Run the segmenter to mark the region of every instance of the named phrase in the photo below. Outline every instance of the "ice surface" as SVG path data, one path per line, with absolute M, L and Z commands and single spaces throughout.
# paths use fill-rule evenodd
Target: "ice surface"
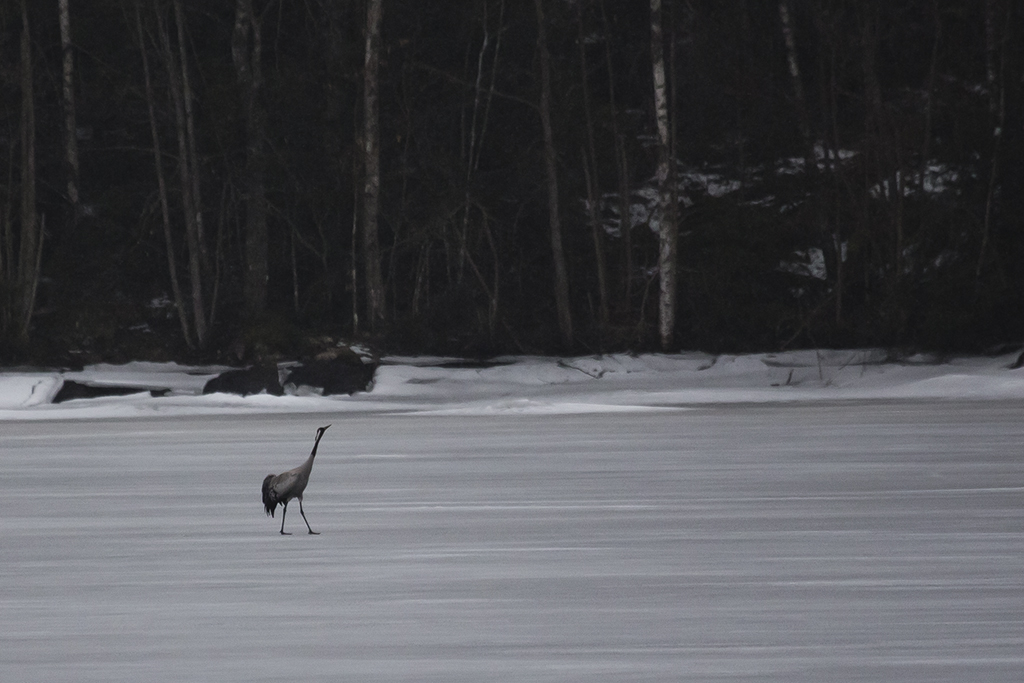
M 859 366 L 813 352 L 782 357 L 621 357 L 613 359 L 519 359 L 523 367 L 436 370 L 409 362 L 385 366 L 374 392 L 348 399 L 194 396 L 183 385 L 167 398 L 127 397 L 51 405 L 9 401 L 0 425 L 0 462 L 4 473 L 0 533 L 0 681 L 576 681 L 590 683 L 652 681 L 848 682 L 853 681 L 1019 681 L 1024 665 L 1024 438 L 1020 381 L 1002 360 L 968 359 L 944 364 L 877 365 L 866 351 Z M 283 538 L 259 501 L 262 478 L 303 462 L 318 426 L 329 423 L 303 504 L 316 536 L 309 536 L 293 502 Z M 4 376 L 2 396 L 23 395 L 31 381 Z

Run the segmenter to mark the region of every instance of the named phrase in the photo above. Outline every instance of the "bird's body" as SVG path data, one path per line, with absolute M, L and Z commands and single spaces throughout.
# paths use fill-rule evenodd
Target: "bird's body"
M 288 502 L 293 499 L 299 499 L 300 510 L 310 534 L 317 534 L 311 528 L 306 519 L 302 507 L 303 493 L 307 485 L 320 440 L 326 430 L 330 425 L 317 429 L 314 446 L 307 460 L 301 465 L 295 468 L 277 475 L 269 474 L 264 480 L 262 487 L 262 496 L 267 516 L 273 517 L 278 504 L 283 505 L 281 534 L 285 534 L 284 525 Z

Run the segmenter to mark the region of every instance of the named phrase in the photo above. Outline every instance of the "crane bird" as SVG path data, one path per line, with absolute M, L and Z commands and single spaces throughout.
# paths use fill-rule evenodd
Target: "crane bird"
M 267 516 L 273 517 L 277 504 L 283 504 L 281 535 L 291 535 L 284 531 L 284 525 L 288 502 L 294 498 L 298 499 L 300 507 L 300 513 L 305 521 L 310 534 L 319 534 L 312 530 L 302 508 L 303 493 L 307 485 L 319 443 L 324 433 L 331 425 L 318 428 L 313 448 L 307 460 L 301 465 L 295 468 L 277 475 L 270 474 L 264 479 L 262 487 L 262 496 Z

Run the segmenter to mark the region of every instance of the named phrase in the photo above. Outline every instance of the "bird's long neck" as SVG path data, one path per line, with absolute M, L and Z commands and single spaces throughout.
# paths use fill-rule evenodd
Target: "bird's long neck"
M 314 455 L 315 454 L 311 454 L 307 459 L 300 467 L 300 471 L 307 477 L 308 477 L 311 471 L 313 465 Z
M 318 446 L 321 438 L 322 438 L 323 432 L 319 432 L 316 438 L 315 442 L 308 460 L 311 465 L 317 453 Z

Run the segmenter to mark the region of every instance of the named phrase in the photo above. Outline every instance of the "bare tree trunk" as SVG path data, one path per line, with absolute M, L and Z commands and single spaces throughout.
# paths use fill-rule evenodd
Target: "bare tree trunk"
M 461 232 L 459 239 L 459 277 L 461 281 L 463 266 L 467 257 L 470 216 L 474 199 L 471 194 L 473 176 L 478 167 L 488 120 L 489 112 L 494 93 L 501 43 L 505 3 L 501 0 L 499 7 L 498 28 L 492 61 L 489 91 L 485 91 L 484 82 L 486 53 L 491 43 L 491 34 L 489 26 L 488 3 L 484 1 L 482 22 L 483 30 L 483 37 L 477 57 L 473 104 L 468 136 L 463 136 L 463 154 L 466 167 L 464 199 Z
M 490 218 L 487 214 L 482 212 L 484 233 L 491 252 L 493 266 L 490 302 L 488 318 L 489 339 L 493 340 L 498 317 L 501 276 L 501 260 L 490 225 Z
M 831 241 L 835 261 L 834 318 L 837 326 L 843 326 L 843 307 L 846 276 L 846 241 L 844 237 L 844 225 L 849 219 L 846 212 L 842 210 L 840 196 L 843 188 L 849 188 L 849 181 L 846 175 L 837 173 L 836 165 L 839 156 L 838 127 L 838 112 L 837 51 L 835 33 L 835 20 L 819 1 L 813 8 L 815 30 L 821 45 L 828 45 L 828 50 L 818 50 L 817 65 L 822 129 L 823 163 L 828 172 L 826 181 L 831 189 L 827 195 L 823 184 L 818 202 L 821 207 L 823 220 L 831 214 L 833 222 Z M 826 207 L 824 201 L 827 196 L 831 196 L 832 204 Z
M 626 145 L 626 139 L 624 134 L 618 133 L 615 140 L 618 181 L 618 192 L 620 223 L 620 231 L 623 241 L 622 247 L 623 253 L 624 284 L 623 289 L 623 308 L 627 311 L 631 310 L 634 293 L 633 284 L 636 267 L 632 239 L 633 218 L 632 213 L 632 196 L 630 168 Z
M 17 298 L 17 337 L 22 344 L 28 342 L 37 284 L 38 284 L 43 237 L 36 210 L 36 172 L 34 95 L 30 29 L 26 0 L 21 0 L 22 30 L 20 45 L 22 103 L 21 118 L 21 224 L 16 294 Z
M 241 91 L 243 111 L 246 122 L 246 165 L 245 192 L 246 214 L 245 249 L 246 256 L 244 290 L 245 307 L 248 315 L 258 315 L 266 309 L 268 282 L 268 234 L 265 183 L 266 170 L 265 137 L 265 114 L 260 97 L 262 85 L 261 55 L 262 51 L 260 20 L 254 14 L 251 0 L 237 0 L 235 22 L 232 45 L 232 55 Z
M 60 29 L 63 54 L 63 99 L 65 119 L 65 150 L 67 181 L 67 196 L 72 208 L 72 220 L 76 221 L 80 214 L 79 177 L 80 177 L 77 138 L 76 111 L 74 93 L 74 65 L 70 23 L 69 0 L 58 0 Z
M 669 105 L 669 192 L 669 204 L 668 219 L 673 227 L 676 256 L 672 257 L 673 263 L 677 264 L 678 244 L 678 226 L 681 221 L 679 208 L 680 200 L 677 154 L 678 134 L 678 96 L 677 42 L 675 31 L 676 23 L 675 14 L 678 3 L 669 2 L 669 25 L 668 42 L 670 46 L 668 65 L 668 83 L 670 96 Z M 673 306 L 674 310 L 673 318 L 678 317 L 678 266 L 675 265 L 675 273 L 676 285 L 673 290 L 677 299 Z M 692 6 L 688 6 L 692 17 Z
M 174 6 L 181 71 L 181 79 L 185 118 L 187 146 L 192 187 L 191 192 L 194 209 L 200 261 L 205 278 L 210 278 L 213 270 L 205 236 L 203 206 L 201 190 L 201 173 L 197 147 L 193 106 L 194 95 L 192 89 L 186 47 L 187 43 L 184 26 L 184 16 L 181 0 L 174 0 Z
M 659 336 L 662 349 L 668 351 L 673 343 L 676 308 L 676 266 L 678 229 L 674 219 L 671 204 L 672 190 L 670 186 L 670 137 L 668 103 L 662 29 L 662 0 L 651 0 L 651 33 L 652 67 L 656 123 L 658 143 L 658 162 L 656 176 L 658 187 L 658 204 L 656 212 L 659 238 Z
M 995 115 L 997 110 L 999 95 L 997 84 L 997 73 L 996 54 L 997 50 L 996 25 L 996 8 L 997 0 L 984 0 L 985 48 L 986 79 L 988 87 L 989 105 L 990 114 Z
M 351 255 L 350 268 L 351 301 L 352 311 L 352 335 L 359 335 L 359 300 L 358 245 L 359 229 L 360 189 L 356 180 L 360 174 L 360 158 L 359 154 L 352 154 L 352 182 L 353 204 L 350 255 Z M 354 137 L 359 138 L 358 125 L 358 117 L 353 117 L 355 126 Z
M 430 244 L 428 239 L 425 239 L 419 248 L 419 253 L 417 259 L 416 273 L 415 278 L 411 301 L 411 309 L 414 316 L 420 314 L 420 302 L 429 288 L 429 251 Z
M 812 139 L 807 106 L 797 55 L 794 30 L 792 24 L 789 0 L 779 0 L 779 10 L 784 40 L 787 52 L 787 59 L 790 76 L 792 81 L 800 132 L 805 151 L 805 173 L 813 174 L 817 169 L 814 147 L 814 143 Z
M 925 93 L 925 120 L 918 183 L 918 192 L 924 193 L 930 158 L 933 126 L 935 84 L 937 76 L 939 53 L 939 49 L 942 37 L 942 22 L 938 0 L 933 0 L 932 5 L 934 25 L 933 43 L 929 63 L 929 70 Z
M 172 237 L 172 231 L 166 183 L 163 170 L 161 146 L 156 117 L 155 102 L 146 47 L 146 42 L 141 19 L 140 0 L 136 0 L 135 8 L 136 14 L 136 25 L 143 65 L 145 89 L 153 148 L 159 198 L 172 292 L 186 344 L 190 349 L 195 347 L 187 310 L 179 282 L 174 243 Z
M 999 183 L 999 171 L 1006 118 L 1006 91 L 1005 82 L 1006 60 L 1006 47 L 1002 45 L 1004 38 L 997 35 L 997 0 L 985 0 L 986 68 L 989 93 L 992 137 L 989 175 L 987 186 L 981 241 L 975 272 L 975 287 L 977 292 L 981 290 L 982 277 L 992 232 L 992 220 Z M 1011 15 L 1008 9 L 1007 22 Z
M 466 256 L 467 262 L 480 283 L 481 287 L 488 299 L 488 339 L 493 340 L 496 326 L 499 298 L 500 274 L 500 259 L 489 225 L 490 220 L 486 213 L 481 209 L 483 229 L 490 248 L 493 263 L 492 284 L 488 285 L 487 281 L 471 253 L 467 251 Z
M 187 72 L 187 64 L 183 61 L 177 62 L 171 48 L 169 34 L 157 7 L 158 26 L 169 77 L 170 92 L 174 110 L 179 158 L 179 170 L 183 211 L 186 225 L 186 241 L 188 248 L 191 302 L 197 345 L 204 348 L 207 338 L 207 322 L 203 284 L 205 275 L 201 255 L 203 248 L 201 236 L 201 209 L 194 191 L 198 183 L 194 178 L 198 171 L 193 165 L 195 160 L 190 152 L 187 111 L 191 111 L 191 105 L 185 103 L 191 93 L 183 84 L 183 77 Z M 179 50 L 182 60 L 187 55 L 183 47 Z M 180 9 L 180 0 L 175 0 L 176 11 Z M 183 39 L 183 30 L 179 30 L 179 40 Z
M 599 293 L 598 325 L 602 339 L 607 332 L 609 321 L 608 290 L 601 222 L 598 211 L 599 181 L 595 137 L 590 97 L 588 66 L 586 56 L 586 50 L 582 8 L 582 2 L 577 2 L 578 45 L 581 73 L 582 92 L 587 135 L 587 144 L 584 155 L 584 166 L 588 203 L 588 217 L 590 223 Z
M 460 277 L 461 275 L 461 264 L 465 262 L 467 257 L 470 215 L 472 206 L 471 187 L 478 141 L 477 130 L 482 102 L 483 88 L 484 60 L 490 40 L 487 12 L 487 4 L 485 0 L 484 5 L 483 28 L 483 37 L 477 59 L 472 115 L 471 114 L 468 140 L 464 139 L 462 144 L 464 160 L 466 167 L 461 233 L 459 239 L 459 247 Z M 465 143 L 468 142 L 468 151 Z
M 0 338 L 6 337 L 11 327 L 14 313 L 13 309 L 12 288 L 16 274 L 13 252 L 14 248 L 14 240 L 12 224 L 13 201 L 9 192 L 2 194 L 4 200 L 0 220 Z M 5 179 L 8 187 L 14 187 L 14 176 L 15 156 L 14 151 L 16 143 L 12 135 L 8 142 L 8 163 Z
M 20 202 L 20 197 L 15 197 L 13 190 L 17 182 L 17 174 L 20 169 L 20 160 L 16 152 L 19 146 L 18 136 L 10 135 L 7 140 L 7 166 L 4 180 L 9 191 L 0 193 L 4 200 L 0 228 L 0 338 L 11 338 L 16 324 L 19 318 L 18 278 L 18 256 L 14 215 L 16 202 Z
M 550 237 L 554 264 L 556 306 L 562 345 L 567 348 L 572 347 L 573 337 L 573 328 L 569 297 L 569 287 L 566 260 L 564 255 L 559 206 L 556 151 L 554 145 L 551 118 L 551 70 L 542 0 L 535 0 L 538 34 L 538 50 L 540 57 L 541 81 L 540 115 L 543 130 L 545 166 L 547 177 Z
M 632 250 L 631 230 L 632 226 L 630 212 L 631 203 L 628 160 L 626 156 L 625 141 L 619 127 L 619 116 L 615 91 L 615 71 L 612 59 L 610 26 L 605 8 L 604 0 L 599 1 L 605 40 L 605 58 L 607 75 L 611 125 L 611 132 L 614 139 L 615 157 L 618 179 L 620 230 L 624 260 L 623 310 L 630 310 L 632 297 L 632 275 L 634 268 Z
M 367 314 L 370 320 L 371 330 L 384 320 L 384 290 L 381 269 L 381 261 L 378 232 L 380 183 L 379 112 L 378 78 L 380 33 L 383 0 L 369 0 L 367 10 L 364 74 L 364 117 L 363 148 L 364 154 L 363 237 L 364 272 L 367 303 Z
M 811 190 L 808 201 L 823 245 L 830 242 L 834 245 L 836 284 L 834 290 L 836 305 L 836 318 L 838 323 L 841 315 L 842 295 L 842 248 L 837 239 L 837 229 L 829 230 L 825 201 L 824 182 L 819 172 L 816 140 L 812 131 L 808 106 L 803 85 L 803 79 L 799 65 L 795 30 L 793 24 L 790 0 L 779 0 L 779 12 L 784 42 L 786 46 L 788 67 L 793 89 L 794 101 L 800 134 L 804 152 L 804 169 Z M 822 152 L 826 165 L 831 163 L 827 156 L 827 143 L 822 140 Z M 830 174 L 829 179 L 834 181 L 836 175 Z
M 890 217 L 893 228 L 894 242 L 891 252 L 892 270 L 891 287 L 895 291 L 903 275 L 904 250 L 903 211 L 903 187 L 902 170 L 894 158 L 896 154 L 896 133 L 890 131 L 887 115 L 882 98 L 882 92 L 877 70 L 876 55 L 878 48 L 878 16 L 873 16 L 869 9 L 862 21 L 862 64 L 866 102 L 865 113 L 865 130 L 869 137 L 873 136 L 874 147 L 871 151 L 876 160 L 880 173 L 884 173 L 889 187 L 887 200 L 891 206 Z
M 486 99 L 478 139 L 475 159 L 471 159 L 474 170 L 478 168 L 482 149 L 482 143 L 487 131 L 490 111 L 496 89 L 496 82 L 498 71 L 499 58 L 501 51 L 502 38 L 504 31 L 505 0 L 501 0 L 499 7 L 498 28 L 492 60 L 490 85 Z

